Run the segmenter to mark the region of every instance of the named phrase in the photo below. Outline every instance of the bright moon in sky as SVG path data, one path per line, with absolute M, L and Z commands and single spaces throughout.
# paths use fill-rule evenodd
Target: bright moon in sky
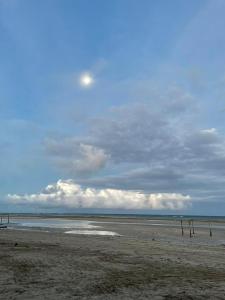
M 80 78 L 80 82 L 81 86 L 86 87 L 88 87 L 92 85 L 94 81 L 94 80 L 91 74 L 89 73 L 85 73 L 81 75 Z

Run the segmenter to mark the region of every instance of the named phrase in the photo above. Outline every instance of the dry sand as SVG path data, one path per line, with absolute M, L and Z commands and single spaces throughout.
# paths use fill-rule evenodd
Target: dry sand
M 157 226 L 147 226 L 146 222 L 154 222 L 141 219 L 111 219 L 94 218 L 95 221 L 113 222 L 103 224 L 103 230 L 114 231 L 122 235 L 118 237 L 71 235 L 58 231 L 46 232 L 39 230 L 31 231 L 6 229 L 0 230 L 0 299 L 90 299 L 124 299 L 225 299 L 225 230 L 213 230 L 213 235 L 210 239 L 208 229 L 197 228 L 195 236 L 190 239 L 186 228 L 184 237 L 181 236 L 180 228 Z

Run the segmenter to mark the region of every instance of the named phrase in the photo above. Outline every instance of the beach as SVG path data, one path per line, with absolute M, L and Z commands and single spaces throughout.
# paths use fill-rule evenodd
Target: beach
M 184 236 L 181 235 L 180 220 L 160 220 L 148 218 L 116 217 L 78 216 L 70 218 L 71 222 L 77 220 L 87 221 L 89 225 L 94 225 L 87 230 L 105 232 L 101 234 L 73 234 L 74 229 L 52 228 L 32 228 L 21 227 L 9 228 L 0 230 L 0 299 L 114 299 L 225 299 L 225 224 L 223 220 L 211 222 L 212 234 L 210 238 L 208 222 L 199 220 L 194 223 L 194 233 L 191 238 L 187 220 L 184 220 Z M 116 233 L 108 236 L 107 232 Z

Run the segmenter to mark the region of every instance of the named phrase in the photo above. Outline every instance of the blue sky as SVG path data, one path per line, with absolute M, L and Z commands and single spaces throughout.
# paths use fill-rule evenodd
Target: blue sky
M 0 210 L 21 211 L 53 209 L 63 210 L 96 209 L 132 209 L 136 211 L 171 213 L 225 214 L 224 184 L 225 166 L 225 74 L 224 70 L 225 54 L 225 0 L 160 1 L 130 0 L 111 1 L 97 0 L 92 1 L 52 0 L 0 0 L 0 125 L 0 197 Z M 94 81 L 90 86 L 81 86 L 80 79 L 86 71 Z M 145 198 L 133 206 L 129 199 L 137 199 L 136 190 Z M 87 188 L 91 188 L 93 193 L 91 200 L 87 203 Z M 107 194 L 109 187 L 122 194 Z M 45 187 L 51 184 L 51 193 Z M 114 204 L 109 204 L 108 196 Z M 74 193 L 68 195 L 68 189 Z

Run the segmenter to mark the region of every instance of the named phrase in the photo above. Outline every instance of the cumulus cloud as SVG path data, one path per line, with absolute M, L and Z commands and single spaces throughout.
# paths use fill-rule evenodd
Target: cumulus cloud
M 8 199 L 11 203 L 18 204 L 25 204 L 36 205 L 42 207 L 46 207 L 53 208 L 57 207 L 72 208 L 95 208 L 118 209 L 163 209 L 174 210 L 187 208 L 191 202 L 191 198 L 189 195 L 185 195 L 174 193 L 166 193 L 146 194 L 139 192 L 114 189 L 105 189 L 83 188 L 71 180 L 59 180 L 56 184 L 48 185 L 40 194 L 18 195 L 14 194 L 14 195 L 9 194 Z
M 109 157 L 105 152 L 103 149 L 90 145 L 85 144 L 81 144 L 80 147 L 81 159 L 78 159 L 73 162 L 73 167 L 80 172 L 93 172 L 100 169 L 104 167 Z
M 71 170 L 71 172 L 76 173 L 74 172 L 81 174 L 92 173 L 97 171 L 104 167 L 107 161 L 108 157 L 108 156 L 103 149 L 91 145 L 85 144 L 80 144 L 79 147 L 79 154 L 77 158 L 73 156 L 73 158 L 68 160 L 68 159 L 61 160 L 61 164 L 66 168 Z
M 95 173 L 101 169 L 105 166 L 109 158 L 104 149 L 95 146 L 90 144 L 80 143 L 76 140 L 72 138 L 73 139 L 66 139 L 60 142 L 52 139 L 48 139 L 45 141 L 45 145 L 48 152 L 51 156 L 54 162 L 59 166 L 71 174 L 77 174 L 82 175 Z

